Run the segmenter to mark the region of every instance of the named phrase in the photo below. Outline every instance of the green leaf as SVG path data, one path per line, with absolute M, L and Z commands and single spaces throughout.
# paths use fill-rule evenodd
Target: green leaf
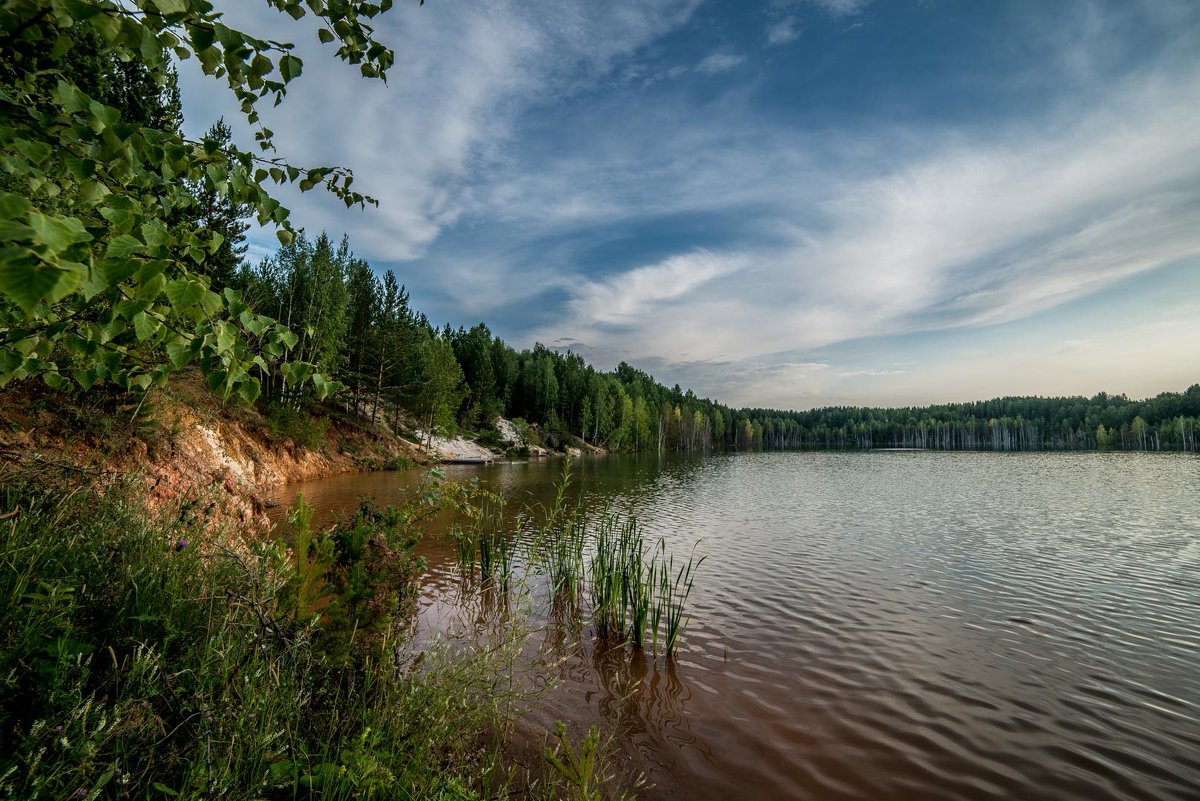
M 222 353 L 231 350 L 236 340 L 236 334 L 232 326 L 224 321 L 218 321 L 216 326 L 217 342 L 217 350 Z
M 29 226 L 14 220 L 4 219 L 0 219 L 0 242 L 19 241 L 24 241 L 32 239 L 33 235 L 33 229 Z
M 278 66 L 282 77 L 285 83 L 289 82 L 300 76 L 302 69 L 302 60 L 290 54 L 286 54 L 280 58 Z
M 73 372 L 72 376 L 74 379 L 84 391 L 89 391 L 98 379 L 98 373 L 94 370 L 84 370 L 80 369 Z
M 108 245 L 106 249 L 106 255 L 110 258 L 118 258 L 127 257 L 132 255 L 145 253 L 146 247 L 141 241 L 129 234 L 121 234 L 113 239 Z
M 228 376 L 227 372 L 220 370 L 216 370 L 209 373 L 206 377 L 206 381 L 211 391 L 225 394 L 224 389 Z
M 250 70 L 253 75 L 261 77 L 270 73 L 273 69 L 273 65 L 270 59 L 261 53 L 257 53 L 251 61 Z
M 133 321 L 136 336 L 139 341 L 144 341 L 156 334 L 161 327 L 161 323 L 157 320 L 144 312 L 140 312 L 134 316 Z
M 171 365 L 176 368 L 182 367 L 192 357 L 192 343 L 189 341 L 180 337 L 168 343 L 166 349 Z
M 46 143 L 23 139 L 19 139 L 14 143 L 17 150 L 34 164 L 39 164 L 49 157 L 53 151 L 51 147 Z
M 210 316 L 217 314 L 224 306 L 223 300 L 221 296 L 214 292 L 206 290 L 200 299 L 201 307 L 205 313 Z
M 203 298 L 207 290 L 201 284 L 185 279 L 177 279 L 166 284 L 165 291 L 168 299 L 175 311 L 181 313 L 192 307 Z
M 179 792 L 159 782 L 155 782 L 152 788 L 161 793 L 174 797 L 179 796 Z
M 258 397 L 261 390 L 261 386 L 258 379 L 252 377 L 247 380 L 242 382 L 238 386 L 237 391 L 240 397 L 248 403 L 253 403 Z
M 69 271 L 46 265 L 40 265 L 23 250 L 5 247 L 0 253 L 0 291 L 7 295 L 27 313 L 45 299 L 55 299 L 63 297 L 81 283 L 82 277 Z
M 161 220 L 153 219 L 142 225 L 141 230 L 144 239 L 147 244 L 152 247 L 160 247 L 166 244 L 168 239 L 168 233 L 165 226 Z
M 324 400 L 332 394 L 337 386 L 337 383 L 329 380 L 323 375 L 319 373 L 314 373 L 311 378 L 318 400 Z
M 7 219 L 11 220 L 24 215 L 30 210 L 31 206 L 30 202 L 24 197 L 6 192 L 0 191 L 0 219 Z
M 189 10 L 186 0 L 153 0 L 154 5 L 164 14 L 181 14 L 185 13 Z
M 46 372 L 42 374 L 43 381 L 50 387 L 60 391 L 66 389 L 69 385 L 69 380 L 57 372 Z
M 146 265 L 138 260 L 126 258 L 110 259 L 103 262 L 103 270 L 110 284 L 114 286 L 142 270 Z
M 45 245 L 52 252 L 56 253 L 65 250 L 75 243 L 85 241 L 91 238 L 84 228 L 79 220 L 72 218 L 58 218 L 44 215 L 32 210 L 29 215 L 30 226 L 34 232 L 35 241 Z
M 321 27 L 318 31 L 318 37 L 322 43 L 332 43 L 335 39 L 334 34 L 327 29 Z

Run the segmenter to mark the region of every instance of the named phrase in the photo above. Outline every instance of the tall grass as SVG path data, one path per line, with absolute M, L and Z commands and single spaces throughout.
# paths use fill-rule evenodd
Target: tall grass
M 466 523 L 457 522 L 452 526 L 451 533 L 455 541 L 459 570 L 466 578 L 474 578 L 478 569 L 479 578 L 506 585 L 511 576 L 513 564 L 513 557 L 505 516 L 506 502 L 503 495 L 475 487 L 470 490 L 464 506 L 459 509 L 466 518 Z
M 528 563 L 546 572 L 551 592 L 552 613 L 571 608 L 579 616 L 589 616 L 598 636 L 620 640 L 640 649 L 648 644 L 654 652 L 671 657 L 678 648 L 686 622 L 686 607 L 696 573 L 704 558 L 696 559 L 694 551 L 678 568 L 663 539 L 650 547 L 635 517 L 606 510 L 588 513 L 581 504 L 567 502 L 567 490 L 571 481 L 571 466 L 568 460 L 556 488 L 555 498 L 551 506 L 527 511 L 529 518 L 541 519 L 528 543 Z M 578 603 L 584 590 L 589 590 L 590 609 Z
M 149 514 L 126 488 L 61 490 L 9 477 L 0 489 L 0 651 L 0 798 L 29 800 L 110 798 L 347 799 L 476 799 L 506 796 L 508 779 L 492 748 L 506 718 L 510 686 L 496 681 L 510 667 L 501 649 L 428 655 L 419 663 L 399 658 L 413 564 L 405 546 L 411 537 L 403 515 L 359 512 L 332 532 L 313 533 L 307 512 L 297 511 L 291 552 L 279 543 L 223 547 L 186 522 Z

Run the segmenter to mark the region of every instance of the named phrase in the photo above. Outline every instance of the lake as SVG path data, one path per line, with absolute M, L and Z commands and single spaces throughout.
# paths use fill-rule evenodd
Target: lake
M 577 483 L 590 502 L 634 512 L 652 540 L 663 537 L 675 555 L 706 554 L 690 600 L 691 621 L 674 662 L 583 645 L 557 668 L 559 685 L 538 700 L 521 725 L 527 731 L 547 730 L 563 719 L 577 732 L 596 722 L 616 736 L 631 770 L 645 772 L 650 784 L 638 797 L 650 799 L 1161 799 L 1200 798 L 1200 458 L 1176 454 L 1016 453 L 875 452 L 734 454 L 692 459 L 618 456 L 584 459 L 577 466 Z M 321 511 L 349 508 L 364 493 L 386 502 L 419 475 L 409 472 L 346 475 L 282 488 L 276 497 L 288 501 L 298 490 Z M 562 462 L 550 461 L 444 468 L 451 479 L 477 478 L 517 501 L 548 499 Z M 435 538 L 422 546 L 429 563 L 419 626 L 435 628 L 452 597 L 453 549 Z

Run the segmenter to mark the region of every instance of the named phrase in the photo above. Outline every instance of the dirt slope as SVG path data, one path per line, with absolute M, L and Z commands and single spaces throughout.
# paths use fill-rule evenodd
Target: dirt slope
M 308 430 L 309 446 L 300 444 L 255 409 L 242 404 L 223 404 L 195 379 L 184 379 L 169 390 L 153 393 L 139 406 L 128 398 L 96 392 L 71 397 L 29 384 L 0 391 L 0 454 L 8 464 L 52 472 L 64 471 L 105 481 L 124 475 L 144 483 L 150 507 L 203 516 L 207 520 L 236 520 L 260 530 L 268 527 L 261 498 L 264 491 L 288 482 L 424 460 L 419 448 L 381 427 L 375 428 L 335 410 L 330 416 L 327 430 Z

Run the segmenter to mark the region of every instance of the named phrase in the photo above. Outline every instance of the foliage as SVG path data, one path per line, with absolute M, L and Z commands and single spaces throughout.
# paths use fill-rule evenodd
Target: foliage
M 457 427 L 455 413 L 464 394 L 463 374 L 450 343 L 444 336 L 434 333 L 426 333 L 422 338 L 417 350 L 420 379 L 411 401 L 411 408 L 424 422 L 428 437 L 438 434 L 453 435 Z
M 274 154 L 273 133 L 260 123 L 259 101 L 281 102 L 304 66 L 290 43 L 253 37 L 227 26 L 208 0 L 11 0 L 0 9 L 0 166 L 0 385 L 38 375 L 56 389 L 110 382 L 127 391 L 163 385 L 170 371 L 190 362 L 201 365 L 213 390 L 254 401 L 261 383 L 252 373 L 296 347 L 297 338 L 284 326 L 253 311 L 235 290 L 218 291 L 210 276 L 224 258 L 225 236 L 215 229 L 173 224 L 180 214 L 196 216 L 197 196 L 219 198 L 231 208 L 252 210 L 260 225 L 277 225 L 282 243 L 293 239 L 286 209 L 267 191 L 270 184 L 296 183 L 303 192 L 321 185 L 350 205 L 375 202 L 351 189 L 353 175 L 335 167 L 300 169 Z M 159 88 L 171 84 L 173 59 L 197 58 L 204 73 L 227 84 L 256 133 L 259 152 L 243 150 L 217 136 L 189 142 L 165 121 L 110 105 L 117 92 L 105 96 L 72 68 L 76 43 L 98 37 L 108 61 L 135 66 L 126 75 Z M 363 76 L 384 78 L 395 56 L 377 40 L 369 22 L 392 2 L 269 0 L 269 4 L 297 19 L 312 13 L 321 42 L 336 44 L 338 58 L 359 66 Z M 319 396 L 336 388 L 309 365 L 289 364 L 283 376 L 291 386 L 311 379 Z
M 248 247 L 245 241 L 245 234 L 249 227 L 245 220 L 250 214 L 250 208 L 236 204 L 227 196 L 221 193 L 213 186 L 202 181 L 190 189 L 196 201 L 196 227 L 221 235 L 221 243 L 202 265 L 204 272 L 209 276 L 212 289 L 219 291 L 233 285 Z M 214 146 L 220 151 L 228 151 L 232 142 L 232 131 L 221 118 L 207 131 L 204 144 L 206 148 Z
M 273 403 L 268 406 L 267 421 L 271 438 L 276 441 L 289 440 L 305 449 L 315 450 L 324 444 L 325 438 L 330 422 L 328 418 L 312 416 L 304 410 Z
M 493 650 L 428 652 L 422 664 L 397 660 L 396 626 L 369 625 L 373 637 L 356 638 L 352 659 L 331 655 L 328 645 L 336 613 L 320 610 L 316 627 L 287 602 L 296 576 L 282 548 L 267 543 L 252 550 L 222 550 L 189 525 L 150 516 L 119 485 L 99 496 L 88 490 L 47 490 L 42 483 L 8 480 L 0 498 L 0 593 L 12 601 L 0 606 L 0 797 L 25 800 L 76 798 L 474 798 L 505 796 L 505 777 L 488 745 L 510 702 L 497 685 L 507 657 Z M 361 521 L 386 528 L 396 520 L 366 516 Z
M 570 789 L 571 798 L 581 801 L 601 801 L 602 797 L 599 786 L 608 777 L 597 775 L 599 764 L 597 757 L 600 740 L 599 729 L 593 726 L 577 748 L 569 741 L 565 724 L 557 722 L 555 734 L 556 742 L 552 748 L 548 748 L 545 755 L 546 760 L 557 776 L 564 780 Z

